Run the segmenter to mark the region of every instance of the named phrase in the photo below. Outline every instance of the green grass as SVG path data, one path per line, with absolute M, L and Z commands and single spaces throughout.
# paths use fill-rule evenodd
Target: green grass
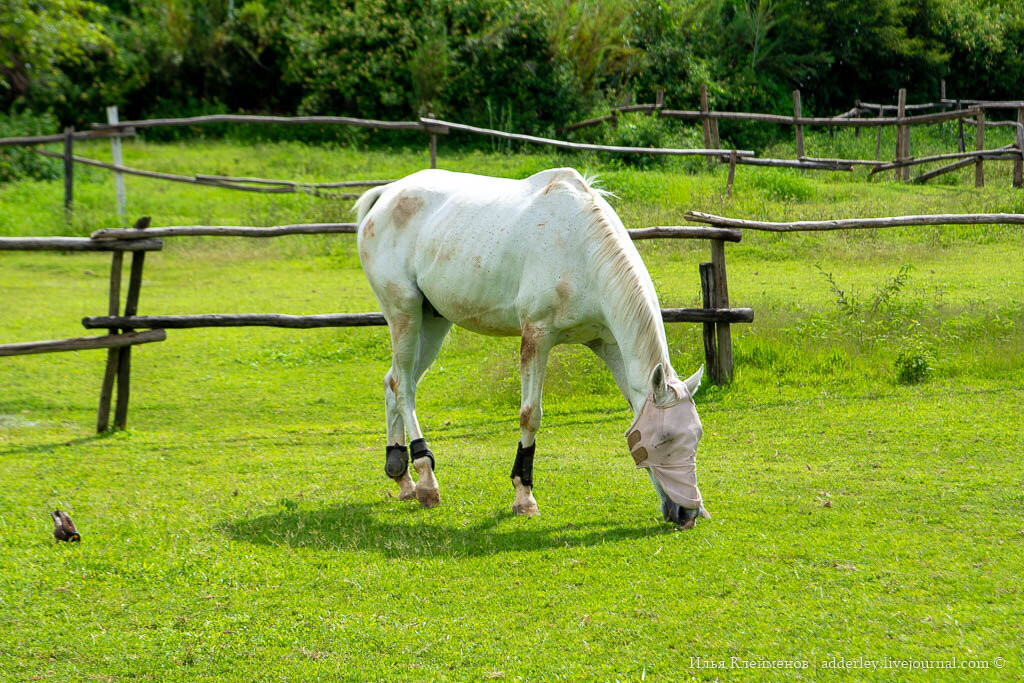
M 2 358 L 0 373 L 0 679 L 477 679 L 584 679 L 777 678 L 780 672 L 698 668 L 693 659 L 851 659 L 986 660 L 985 679 L 1021 677 L 1024 449 L 1019 410 L 1024 401 L 1024 254 L 1019 227 L 950 227 L 790 235 L 750 234 L 727 248 L 731 301 L 755 309 L 755 324 L 735 327 L 736 382 L 697 394 L 706 434 L 698 455 L 700 480 L 713 519 L 681 533 L 662 523 L 648 479 L 632 466 L 622 438 L 631 418 L 606 369 L 581 347 L 559 347 L 550 362 L 535 473 L 540 519 L 514 518 L 508 477 L 518 437 L 517 342 L 454 330 L 420 390 L 418 412 L 437 459 L 443 505 L 431 510 L 393 500 L 394 486 L 383 476 L 383 404 L 380 385 L 390 354 L 385 330 L 170 330 L 166 342 L 135 347 L 130 431 L 102 436 L 91 434 L 105 354 L 98 352 Z M 460 152 L 441 143 L 441 166 L 516 177 L 559 164 L 600 173 L 628 227 L 678 224 L 687 209 L 778 220 L 926 212 L 1023 211 L 1022 196 L 1004 183 L 908 187 L 883 179 L 740 168 L 732 200 L 723 199 L 724 169 L 685 173 L 682 161 L 641 172 L 596 157 Z M 165 240 L 165 251 L 148 255 L 141 313 L 258 312 L 309 313 L 370 311 L 376 308 L 347 235 L 256 241 L 217 239 Z M 79 317 L 104 313 L 109 257 L 97 254 L 0 254 L 0 343 L 83 335 Z M 425 165 L 426 151 L 322 149 L 284 143 L 248 148 L 223 142 L 163 145 L 128 142 L 126 164 L 158 170 L 321 180 L 399 176 Z M 127 178 L 130 216 L 152 215 L 154 224 L 253 224 L 349 219 L 348 204 L 301 196 L 266 196 Z M 81 234 L 117 224 L 109 174 L 79 169 L 74 221 L 64 225 L 60 180 L 0 186 L 0 234 Z M 709 257 L 705 244 L 664 241 L 640 246 L 665 305 L 692 306 L 700 300 L 696 265 Z M 675 367 L 688 374 L 701 362 L 700 327 L 674 324 L 668 331 Z M 47 512 L 67 509 L 83 532 L 81 546 L 53 543 Z M 907 351 L 924 353 L 932 375 L 919 383 L 900 383 L 897 359 Z M 853 678 L 959 679 L 960 671 L 860 671 Z M 106 147 L 95 142 L 82 153 L 102 159 Z

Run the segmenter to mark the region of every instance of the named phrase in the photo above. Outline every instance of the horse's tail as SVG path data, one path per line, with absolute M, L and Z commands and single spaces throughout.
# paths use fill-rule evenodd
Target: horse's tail
M 365 217 L 370 211 L 376 202 L 388 187 L 388 185 L 382 185 L 370 189 L 363 193 L 356 202 L 353 210 L 357 212 L 357 222 L 361 224 Z

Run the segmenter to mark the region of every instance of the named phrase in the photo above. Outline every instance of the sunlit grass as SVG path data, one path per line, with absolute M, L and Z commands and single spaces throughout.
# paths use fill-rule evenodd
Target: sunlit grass
M 984 678 L 1020 677 L 1022 528 L 1024 434 L 1019 425 L 1024 392 L 1024 250 L 1019 227 L 951 227 L 788 235 L 750 233 L 726 248 L 731 302 L 755 309 L 755 323 L 733 326 L 737 379 L 729 388 L 706 387 L 696 396 L 706 432 L 698 457 L 701 486 L 714 518 L 683 534 L 662 523 L 650 484 L 630 463 L 622 437 L 631 417 L 607 370 L 583 347 L 559 347 L 550 362 L 535 473 L 541 519 L 514 518 L 508 475 L 518 437 L 518 342 L 454 330 L 421 386 L 417 410 L 437 458 L 443 505 L 431 511 L 397 502 L 383 471 L 383 377 L 390 360 L 383 328 L 296 330 L 258 328 L 169 331 L 167 341 L 134 349 L 130 431 L 102 437 L 91 434 L 105 354 L 93 352 L 0 358 L 0 678 L 310 679 L 640 679 L 719 678 L 722 672 L 692 667 L 692 657 L 828 660 L 829 656 L 1004 660 L 1006 668 L 986 670 Z M 687 172 L 672 162 L 643 173 L 592 157 L 460 152 L 441 143 L 441 167 L 519 177 L 559 164 L 599 173 L 628 227 L 680 224 L 687 209 L 777 220 L 905 213 L 1021 210 L 1021 193 L 1007 186 L 909 187 L 884 179 L 739 168 L 732 199 L 724 199 L 724 168 Z M 252 240 L 207 238 L 172 240 L 147 257 L 142 314 L 243 312 L 320 313 L 376 310 L 349 235 Z M 125 163 L 156 170 L 315 180 L 397 177 L 427 164 L 426 149 L 358 151 L 276 143 L 253 148 L 222 142 L 163 145 L 128 142 Z M 0 254 L 0 343 L 83 335 L 78 319 L 105 311 L 109 256 L 98 254 Z M 249 224 L 349 220 L 349 203 L 299 196 L 267 196 L 128 178 L 129 219 L 151 214 L 154 224 Z M 0 234 L 82 234 L 116 224 L 111 176 L 85 168 L 77 175 L 75 220 L 65 227 L 59 180 L 0 187 Z M 710 259 L 705 243 L 661 241 L 639 246 L 665 306 L 699 305 L 698 262 Z M 672 363 L 681 374 L 703 360 L 699 325 L 670 325 Z M 930 380 L 911 385 L 898 383 L 897 352 L 923 343 L 934 361 Z M 53 543 L 47 513 L 55 506 L 69 511 L 83 533 L 80 547 Z M 906 263 L 906 281 L 873 311 L 871 304 Z M 90 142 L 81 153 L 102 159 L 106 146 Z M 923 680 L 956 676 L 932 671 L 909 674 Z M 853 305 L 842 307 L 826 272 Z

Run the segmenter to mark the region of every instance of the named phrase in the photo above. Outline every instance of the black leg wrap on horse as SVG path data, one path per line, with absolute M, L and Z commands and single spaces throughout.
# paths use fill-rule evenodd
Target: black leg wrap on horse
M 411 457 L 414 463 L 419 458 L 425 457 L 430 458 L 431 468 L 436 471 L 436 466 L 433 454 L 432 453 L 427 446 L 424 438 L 420 438 L 410 442 Z
M 514 484 L 514 479 L 518 476 L 523 485 L 532 487 L 533 483 L 532 478 L 533 465 L 535 449 L 535 443 L 527 448 L 523 446 L 520 440 L 518 447 L 514 464 L 511 475 Z
M 387 476 L 393 479 L 400 479 L 405 475 L 408 469 L 408 450 L 405 446 L 399 445 L 391 445 L 386 447 L 386 455 L 385 472 Z

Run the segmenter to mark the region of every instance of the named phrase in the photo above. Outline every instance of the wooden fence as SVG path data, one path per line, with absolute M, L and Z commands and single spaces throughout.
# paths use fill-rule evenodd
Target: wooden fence
M 7 356 L 51 352 L 107 348 L 108 352 L 106 368 L 102 382 L 97 421 L 97 432 L 107 431 L 113 388 L 117 384 L 117 399 L 114 424 L 120 428 L 126 427 L 130 389 L 131 349 L 133 345 L 165 340 L 166 332 L 159 328 L 138 332 L 129 325 L 110 325 L 106 336 L 78 338 L 0 345 L 0 356 Z M 136 315 L 142 281 L 142 271 L 146 252 L 162 250 L 162 240 L 150 238 L 129 240 L 94 240 L 90 238 L 31 237 L 27 238 L 0 238 L 0 250 L 112 251 L 108 306 L 108 315 L 119 316 L 123 257 L 125 252 L 131 252 L 132 256 L 128 288 L 123 310 L 126 317 Z M 148 225 L 148 218 L 136 222 L 135 231 L 140 231 Z
M 1024 101 L 954 100 L 945 97 L 945 81 L 942 80 L 940 101 L 908 105 L 906 88 L 897 93 L 897 104 L 864 103 L 858 100 L 852 110 L 830 117 L 803 117 L 800 90 L 793 90 L 793 115 L 724 111 L 714 111 L 709 108 L 707 85 L 700 86 L 700 110 L 674 110 L 665 108 L 663 92 L 659 91 L 654 104 L 629 104 L 631 97 L 621 106 L 613 108 L 612 114 L 571 124 L 561 129 L 566 132 L 605 123 L 616 125 L 620 114 L 631 111 L 645 111 L 654 116 L 700 121 L 706 147 L 717 149 L 721 146 L 717 122 L 724 120 L 768 123 L 793 126 L 797 160 L 804 168 L 822 170 L 851 170 L 854 165 L 874 166 L 871 175 L 884 170 L 895 170 L 897 180 L 910 180 L 910 166 L 956 157 L 961 160 L 915 177 L 914 182 L 922 182 L 973 163 L 976 169 L 976 187 L 984 186 L 984 161 L 1006 160 L 1014 162 L 1013 187 L 1024 187 Z M 877 128 L 875 160 L 809 157 L 805 154 L 803 126 L 826 126 L 831 133 L 835 127 L 854 126 L 858 135 L 861 128 Z M 956 119 L 959 127 L 958 156 L 937 155 L 915 158 L 910 155 L 910 130 L 912 126 L 938 124 Z M 1016 128 L 1016 144 L 989 151 L 984 149 L 984 127 L 1011 126 Z M 894 125 L 897 130 L 896 152 L 892 161 L 881 161 L 881 137 L 883 128 Z M 985 111 L 1016 108 L 1017 121 L 987 121 Z M 976 152 L 966 152 L 963 130 L 964 124 L 976 126 Z M 908 112 L 941 108 L 937 113 L 908 115 Z M 708 155 L 709 166 L 721 155 Z M 751 159 L 738 162 L 754 164 L 765 160 Z M 873 112 L 878 112 L 875 117 L 860 117 Z M 886 111 L 893 111 L 896 116 L 885 116 Z M 955 110 L 947 111 L 947 105 L 955 105 Z
M 0 146 L 30 145 L 36 153 L 64 160 L 65 206 L 69 218 L 73 205 L 73 164 L 78 163 L 114 171 L 118 215 L 125 216 L 126 204 L 123 174 L 218 188 L 271 194 L 302 193 L 324 198 L 353 199 L 359 195 L 338 190 L 346 187 L 371 186 L 389 181 L 350 181 L 320 183 L 198 174 L 187 176 L 136 169 L 123 164 L 120 140 L 143 128 L 187 126 L 229 123 L 291 125 L 344 125 L 384 130 L 421 132 L 429 137 L 430 168 L 437 167 L 437 136 L 457 132 L 498 138 L 574 151 L 622 154 L 705 156 L 710 167 L 716 162 L 729 163 L 725 195 L 730 195 L 736 165 L 787 167 L 805 170 L 852 171 L 855 165 L 873 166 L 870 176 L 892 169 L 900 180 L 910 180 L 910 167 L 946 159 L 953 162 L 915 177 L 917 183 L 974 164 L 976 187 L 984 186 L 984 161 L 1013 161 L 1013 187 L 1024 187 L 1024 101 L 958 100 L 947 98 L 943 80 L 940 101 L 907 105 L 905 88 L 899 91 L 896 105 L 858 101 L 851 110 L 831 117 L 804 117 L 800 90 L 793 91 L 793 115 L 710 110 L 707 85 L 701 86 L 698 110 L 666 109 L 663 91 L 658 92 L 654 103 L 634 104 L 630 95 L 608 115 L 566 125 L 561 133 L 605 123 L 616 124 L 621 113 L 646 112 L 659 117 L 699 121 L 704 135 L 704 149 L 649 148 L 591 144 L 499 131 L 446 121 L 429 116 L 412 121 L 387 121 L 339 116 L 273 116 L 220 114 L 190 117 L 119 121 L 117 107 L 108 107 L 108 123 L 93 123 L 91 131 L 77 132 L 69 128 L 63 134 L 0 139 Z M 797 159 L 757 158 L 752 150 L 722 149 L 718 127 L 721 120 L 756 122 L 793 126 Z M 877 128 L 875 160 L 810 157 L 805 154 L 803 126 L 826 126 L 830 132 L 836 127 Z M 954 121 L 958 122 L 958 153 L 913 157 L 910 152 L 911 127 Z M 73 155 L 74 140 L 110 138 L 113 164 Z M 995 126 L 1015 126 L 1016 143 L 993 150 L 984 149 L 984 128 Z M 896 151 L 892 161 L 881 160 L 881 133 L 888 125 L 897 127 Z M 987 121 L 986 110 L 1017 110 L 1017 121 Z M 975 151 L 966 151 L 964 124 L 976 126 Z M 34 148 L 41 143 L 64 142 L 63 154 Z M 935 108 L 943 111 L 923 114 L 908 113 Z M 860 116 L 877 112 L 877 116 Z
M 216 236 L 273 237 L 300 234 L 348 234 L 356 232 L 355 223 L 285 225 L 262 228 L 246 226 L 179 226 L 150 228 L 148 216 L 136 222 L 132 229 L 100 229 L 87 238 L 0 238 L 0 250 L 36 250 L 43 249 L 113 251 L 107 315 L 85 317 L 81 322 L 86 329 L 105 329 L 110 333 L 106 336 L 0 345 L 0 356 L 104 348 L 108 349 L 107 363 L 101 386 L 97 423 L 97 432 L 108 430 L 112 392 L 116 383 L 117 395 L 114 426 L 123 429 L 126 425 L 130 389 L 131 345 L 166 340 L 166 329 L 265 326 L 304 329 L 324 327 L 358 327 L 386 325 L 384 315 L 377 313 L 311 315 L 253 314 L 211 314 L 164 316 L 138 315 L 145 252 L 162 249 L 162 238 L 199 235 Z M 711 246 L 711 261 L 700 265 L 703 308 L 668 308 L 661 311 L 664 322 L 694 322 L 703 324 L 706 362 L 711 381 L 721 384 L 732 380 L 733 370 L 730 324 L 753 322 L 753 309 L 729 307 L 724 248 L 726 242 L 740 242 L 742 232 L 728 228 L 682 226 L 656 226 L 628 231 L 632 239 L 708 239 Z M 133 252 L 128 290 L 123 311 L 120 307 L 121 270 L 124 251 Z

